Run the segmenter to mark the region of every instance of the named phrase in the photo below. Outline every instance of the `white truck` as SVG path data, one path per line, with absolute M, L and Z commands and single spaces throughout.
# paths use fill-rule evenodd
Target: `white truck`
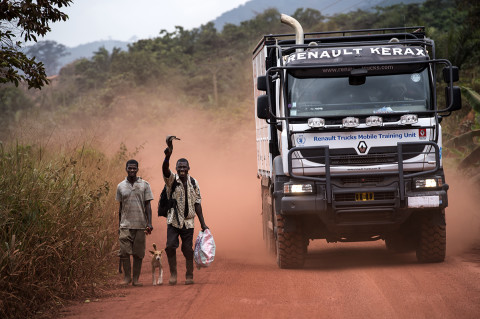
M 426 37 L 424 27 L 411 27 L 305 33 L 297 20 L 283 14 L 280 20 L 295 29 L 295 34 L 265 35 L 253 51 L 253 67 L 258 177 L 261 181 L 263 233 L 268 249 L 276 254 L 279 268 L 298 268 L 303 267 L 310 239 L 324 239 L 328 242 L 350 242 L 384 240 L 388 249 L 395 251 L 415 251 L 419 262 L 441 262 L 445 259 L 446 241 L 445 209 L 448 204 L 446 183 L 442 163 L 442 118 L 461 108 L 460 89 L 452 84 L 459 80 L 458 69 L 445 59 L 435 59 L 435 42 Z M 442 74 L 445 88 L 445 107 L 437 107 L 437 80 Z

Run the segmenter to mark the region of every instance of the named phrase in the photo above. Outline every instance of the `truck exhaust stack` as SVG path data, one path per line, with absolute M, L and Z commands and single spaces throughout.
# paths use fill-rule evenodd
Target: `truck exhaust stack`
M 304 33 L 303 28 L 299 22 L 295 19 L 294 18 L 284 14 L 281 14 L 281 22 L 291 27 L 295 30 L 296 38 L 296 44 L 304 44 Z M 305 49 L 300 48 L 295 51 L 299 52 L 303 52 L 304 50 Z

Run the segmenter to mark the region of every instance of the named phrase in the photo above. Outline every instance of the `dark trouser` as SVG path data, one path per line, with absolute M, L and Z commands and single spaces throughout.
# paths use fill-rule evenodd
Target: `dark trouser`
M 193 260 L 193 240 L 194 228 L 186 229 L 185 226 L 181 229 L 175 227 L 168 223 L 167 228 L 167 241 L 165 251 L 168 257 L 172 257 L 176 255 L 176 250 L 179 246 L 179 235 L 183 243 L 182 244 L 181 249 L 183 254 L 187 260 Z

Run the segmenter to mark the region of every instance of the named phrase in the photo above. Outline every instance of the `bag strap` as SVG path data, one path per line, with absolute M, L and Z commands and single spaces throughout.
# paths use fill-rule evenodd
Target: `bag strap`
M 170 195 L 168 200 L 169 200 L 170 203 L 172 201 L 173 193 L 178 184 L 176 178 L 176 176 L 174 176 L 174 180 L 172 184 Z M 175 217 L 177 221 L 177 224 L 179 224 L 178 209 L 178 205 L 176 199 L 172 208 L 174 209 L 174 211 Z
M 190 180 L 192 185 L 194 188 L 195 190 L 197 187 L 196 182 L 194 178 L 190 176 Z
M 171 191 L 170 193 L 169 200 L 171 200 L 176 187 L 178 184 L 176 180 L 176 179 L 175 177 L 171 187 Z

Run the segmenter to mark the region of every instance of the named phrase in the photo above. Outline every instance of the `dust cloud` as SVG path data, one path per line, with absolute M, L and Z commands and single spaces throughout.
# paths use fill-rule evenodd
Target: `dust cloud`
M 205 221 L 214 236 L 217 248 L 217 256 L 243 260 L 250 262 L 261 262 L 273 259 L 267 255 L 262 236 L 260 183 L 256 175 L 255 129 L 253 115 L 248 119 L 231 119 L 227 116 L 222 119 L 216 116 L 212 116 L 211 111 L 198 110 L 186 108 L 170 114 L 167 121 L 157 124 L 153 121 L 149 124 L 144 123 L 134 129 L 135 134 L 124 134 L 121 129 L 117 132 L 111 131 L 106 144 L 117 146 L 123 141 L 129 149 L 142 145 L 142 148 L 136 157 L 139 162 L 139 174 L 151 183 L 155 199 L 152 207 L 155 217 L 159 197 L 164 185 L 161 168 L 164 159 L 165 139 L 167 135 L 174 135 L 182 140 L 174 142 L 174 149 L 169 168 L 175 173 L 175 163 L 180 158 L 188 158 L 190 165 L 190 175 L 197 180 L 202 196 L 202 205 Z M 154 232 L 149 240 L 163 245 L 166 241 L 166 219 L 154 217 Z M 195 219 L 195 237 L 200 229 L 198 220 Z
M 449 206 L 446 210 L 447 234 L 447 255 L 458 255 L 470 250 L 473 246 L 478 245 L 480 238 L 480 204 L 478 200 L 480 197 L 480 192 L 477 185 L 476 185 L 461 173 L 452 169 L 446 171 L 446 180 L 450 187 L 448 192 L 449 200 Z
M 255 126 L 253 118 L 253 105 L 244 102 L 245 107 L 252 110 L 243 110 L 241 114 L 228 114 L 228 110 L 223 110 L 224 115 L 213 114 L 219 109 L 203 109 L 199 107 L 181 107 L 176 94 L 172 93 L 142 109 L 142 105 L 128 103 L 123 110 L 119 107 L 112 117 L 107 118 L 85 119 L 67 127 L 56 126 L 53 133 L 46 134 L 50 144 L 60 142 L 78 146 L 85 140 L 99 144 L 104 152 L 110 155 L 118 150 L 120 143 L 124 143 L 130 151 L 141 148 L 135 157 L 140 163 L 139 175 L 151 183 L 155 198 L 152 207 L 156 216 L 157 202 L 164 184 L 161 169 L 164 156 L 165 140 L 166 135 L 176 135 L 182 141 L 175 141 L 170 167 L 173 171 L 177 159 L 183 157 L 189 160 L 191 169 L 189 174 L 198 180 L 202 195 L 202 204 L 205 220 L 211 231 L 216 242 L 218 255 L 250 262 L 273 263 L 274 259 L 266 251 L 262 236 L 260 183 L 256 176 Z M 446 169 L 446 181 L 450 185 L 449 196 L 449 206 L 446 211 L 447 227 L 447 255 L 457 255 L 469 250 L 480 241 L 480 227 L 479 194 L 478 187 L 453 169 Z M 153 241 L 162 247 L 166 240 L 166 219 L 154 217 L 155 231 L 149 239 L 149 247 Z M 45 134 L 39 134 L 40 129 L 34 125 L 43 126 L 37 120 L 25 124 L 24 128 L 28 127 L 37 133 L 31 135 L 46 140 Z M 199 230 L 199 224 L 196 219 L 195 237 Z M 123 171 L 125 167 L 118 167 Z
M 15 133 L 15 138 L 42 145 L 58 148 L 60 152 L 90 145 L 99 148 L 108 156 L 112 156 L 120 150 L 120 145 L 124 143 L 129 153 L 137 153 L 131 157 L 139 161 L 139 175 L 151 184 L 154 197 L 152 204 L 154 232 L 149 236 L 147 244 L 148 250 L 154 242 L 160 247 L 164 247 L 166 240 L 166 218 L 156 216 L 158 202 L 164 183 L 161 169 L 164 157 L 165 139 L 167 135 L 174 135 L 182 139 L 174 142 L 174 149 L 169 168 L 175 173 L 175 163 L 180 158 L 188 158 L 191 167 L 190 175 L 196 179 L 201 190 L 203 214 L 216 242 L 218 256 L 255 262 L 274 261 L 266 252 L 262 231 L 260 182 L 256 175 L 256 152 L 253 107 L 249 97 L 239 102 L 235 108 L 219 107 L 205 108 L 191 101 L 172 87 L 158 87 L 157 92 L 142 96 L 126 94 L 120 98 L 113 104 L 106 115 L 99 111 L 97 116 L 79 112 L 71 119 L 67 116 L 59 120 L 54 114 L 44 113 L 33 114 L 22 122 Z M 199 222 L 195 218 L 195 239 L 200 229 Z M 119 166 L 120 175 L 124 173 L 124 166 Z
M 153 121 L 136 126 L 134 134 L 121 134 L 125 130 L 111 131 L 108 140 L 118 139 L 113 145 L 118 146 L 122 140 L 131 148 L 143 144 L 143 148 L 139 153 L 137 158 L 140 162 L 140 172 L 152 185 L 155 197 L 153 208 L 155 212 L 160 193 L 164 184 L 161 171 L 161 165 L 164 157 L 165 139 L 166 135 L 175 135 L 182 140 L 174 142 L 174 151 L 171 162 L 172 171 L 177 159 L 184 157 L 188 159 L 191 167 L 190 174 L 198 181 L 202 195 L 202 204 L 206 223 L 210 228 L 216 241 L 218 253 L 229 258 L 234 258 L 250 262 L 274 262 L 273 258 L 266 251 L 262 236 L 260 183 L 256 176 L 255 129 L 253 115 L 238 121 L 234 121 L 227 117 L 212 116 L 211 110 L 173 108 L 175 111 L 168 115 L 168 120 L 158 124 Z M 480 196 L 477 187 L 452 169 L 447 171 L 447 182 L 450 186 L 449 195 L 449 206 L 446 211 L 447 225 L 447 255 L 458 255 L 467 251 L 480 241 L 480 213 L 476 199 Z M 165 218 L 155 218 L 154 226 L 160 231 L 155 232 L 152 240 L 163 243 L 166 237 Z M 196 234 L 200 228 L 196 221 Z

